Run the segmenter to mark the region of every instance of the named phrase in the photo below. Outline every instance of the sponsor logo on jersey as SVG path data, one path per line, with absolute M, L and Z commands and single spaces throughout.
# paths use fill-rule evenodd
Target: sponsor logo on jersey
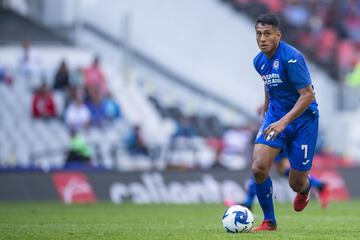
M 290 63 L 296 63 L 298 61 L 295 59 L 291 59 L 287 62 Z
M 284 82 L 282 81 L 279 74 L 275 73 L 270 73 L 272 74 L 263 75 L 261 76 L 265 84 L 265 85 L 273 87 L 271 86 L 278 86 L 276 85 L 280 84 Z

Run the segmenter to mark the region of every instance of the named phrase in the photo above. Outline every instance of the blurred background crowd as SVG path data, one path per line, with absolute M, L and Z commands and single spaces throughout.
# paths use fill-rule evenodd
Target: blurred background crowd
M 277 13 L 281 20 L 283 39 L 303 51 L 310 63 L 315 83 L 319 77 L 320 112 L 324 108 L 324 118 L 318 141 L 317 154 L 320 160 L 340 166 L 354 166 L 360 163 L 360 133 L 357 121 L 360 117 L 360 100 L 358 96 L 360 84 L 360 0 L 333 1 L 329 0 L 312 1 L 284 0 L 205 0 L 194 3 L 187 1 L 173 3 L 174 7 L 155 8 L 162 1 L 154 0 L 150 3 L 120 1 L 115 4 L 119 9 L 119 15 L 115 15 L 108 9 L 112 6 L 109 1 L 93 1 L 73 3 L 69 1 L 41 1 L 1 0 L 0 8 L 0 169 L 5 170 L 18 170 L 87 169 L 133 171 L 155 169 L 159 170 L 178 169 L 185 170 L 219 168 L 238 170 L 249 166 L 253 141 L 259 126 L 259 119 L 256 110 L 263 98 L 262 83 L 252 71 L 251 59 L 257 52 L 253 30 L 253 21 L 259 14 L 270 11 Z M 231 98 L 231 92 L 226 89 L 227 81 L 234 82 L 221 68 L 218 72 L 222 77 L 211 76 L 204 78 L 206 72 L 217 71 L 217 64 L 205 58 L 205 52 L 214 51 L 211 44 L 222 45 L 236 32 L 241 36 L 241 41 L 234 42 L 234 48 L 224 46 L 219 54 L 215 51 L 212 56 L 227 65 L 242 66 L 247 71 L 234 74 L 237 84 L 233 94 L 242 99 Z M 228 30 L 227 38 L 222 39 L 214 24 L 207 28 L 192 29 L 186 20 L 194 23 L 201 11 L 205 20 L 225 23 L 219 27 Z M 145 17 L 149 14 L 146 9 L 156 15 L 165 17 L 173 11 L 184 13 L 183 19 L 165 21 L 160 16 L 155 24 Z M 232 55 L 237 47 L 249 48 L 248 52 L 241 52 L 235 62 Z M 106 29 L 107 23 L 102 21 L 116 22 L 116 30 Z M 155 44 L 146 38 L 149 31 L 156 35 Z M 186 36 L 177 35 L 183 27 L 190 31 Z M 177 48 L 185 54 L 176 56 L 170 52 Z M 185 45 L 187 38 L 200 45 Z M 164 24 L 166 31 L 160 32 L 156 25 Z M 173 35 L 178 38 L 177 42 L 167 41 Z M 118 21 L 123 28 L 118 38 Z M 244 37 L 243 29 L 248 29 L 249 37 Z M 206 39 L 212 34 L 217 35 L 218 39 Z M 149 24 L 136 25 L 140 20 Z M 172 61 L 180 68 L 172 68 Z M 181 59 L 188 52 L 190 57 Z M 209 84 L 217 90 L 208 89 Z M 199 79 L 198 83 L 188 79 Z M 193 70 L 194 62 L 199 65 Z M 126 11 L 121 7 L 126 4 Z
M 297 0 L 235 0 L 229 1 L 241 13 L 247 14 L 255 19 L 261 12 L 270 11 L 278 14 L 282 24 L 283 37 L 286 41 L 295 45 L 316 63 L 327 70 L 332 77 L 339 81 L 346 80 L 349 85 L 359 85 L 359 76 L 354 76 L 356 71 L 359 67 L 360 49 L 360 2 L 356 0 L 337 1 L 325 0 L 324 1 L 310 0 L 303 1 Z

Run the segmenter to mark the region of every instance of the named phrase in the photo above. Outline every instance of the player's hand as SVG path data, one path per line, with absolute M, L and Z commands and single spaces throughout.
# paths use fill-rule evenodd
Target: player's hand
M 278 121 L 273 123 L 268 126 L 265 130 L 264 137 L 267 140 L 265 141 L 273 140 L 285 129 L 287 125 L 288 124 L 281 120 Z

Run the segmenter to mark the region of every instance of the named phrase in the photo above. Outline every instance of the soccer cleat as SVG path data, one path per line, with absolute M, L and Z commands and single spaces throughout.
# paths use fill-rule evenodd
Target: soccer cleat
M 259 224 L 259 226 L 252 229 L 251 232 L 270 231 L 276 231 L 277 229 L 277 224 L 270 220 L 264 220 L 260 226 Z
M 324 208 L 325 210 L 326 206 L 327 208 L 329 195 L 329 190 L 326 184 L 322 186 L 323 187 L 319 189 L 320 202 L 323 209 Z
M 294 201 L 293 206 L 295 211 L 302 211 L 307 205 L 310 199 L 310 191 L 305 195 L 297 193 L 295 198 Z

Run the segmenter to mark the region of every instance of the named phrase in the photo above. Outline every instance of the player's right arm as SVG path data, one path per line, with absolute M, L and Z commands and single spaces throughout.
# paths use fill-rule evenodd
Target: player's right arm
M 264 94 L 265 92 L 264 96 L 265 96 L 264 100 L 264 104 L 260 105 L 257 109 L 257 112 L 262 120 L 265 116 L 265 114 L 268 110 L 269 106 L 269 94 L 266 90 L 266 86 L 264 86 Z
M 264 106 L 263 117 L 268 110 L 269 106 L 269 94 L 267 90 L 266 91 L 266 86 L 264 86 L 265 97 Z

